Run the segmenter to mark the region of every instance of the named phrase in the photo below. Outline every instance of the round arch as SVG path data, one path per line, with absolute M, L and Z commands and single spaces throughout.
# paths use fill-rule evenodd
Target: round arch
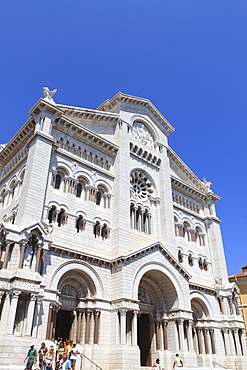
M 205 296 L 202 292 L 196 291 L 192 291 L 190 294 L 191 309 L 193 312 L 193 307 L 194 305 L 194 309 L 199 313 L 200 311 L 204 316 L 205 317 L 212 317 L 213 315 L 213 309 L 211 304 L 209 300 Z
M 138 291 L 140 284 L 141 280 L 145 274 L 153 272 L 158 272 L 158 277 L 165 281 L 161 286 L 164 291 L 165 285 L 168 292 L 169 289 L 169 294 L 170 295 L 166 294 L 166 299 L 174 300 L 171 308 L 185 308 L 184 305 L 185 299 L 183 290 L 180 284 L 175 275 L 168 267 L 163 264 L 158 262 L 151 261 L 145 263 L 139 267 L 134 276 L 132 280 L 132 298 L 136 300 L 138 299 Z M 175 300 L 174 298 L 175 295 Z
M 77 260 L 71 260 L 73 261 L 68 261 L 64 263 L 57 267 L 57 268 L 52 275 L 49 282 L 49 289 L 57 291 L 59 283 L 62 277 L 67 273 L 68 273 L 73 270 L 80 272 L 90 280 L 95 287 L 95 296 L 98 298 L 103 298 L 104 296 L 104 291 L 103 284 L 99 275 L 94 269 L 83 261 Z

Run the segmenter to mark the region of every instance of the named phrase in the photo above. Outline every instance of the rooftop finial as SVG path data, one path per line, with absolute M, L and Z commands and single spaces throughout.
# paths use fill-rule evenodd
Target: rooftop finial
M 50 102 L 51 103 L 55 104 L 55 102 L 52 98 L 55 94 L 57 91 L 57 89 L 55 89 L 51 91 L 50 91 L 48 87 L 43 87 L 43 95 L 44 99 Z

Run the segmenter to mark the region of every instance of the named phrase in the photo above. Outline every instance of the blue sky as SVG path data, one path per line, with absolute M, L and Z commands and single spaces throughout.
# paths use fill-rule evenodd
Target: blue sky
M 28 118 L 28 112 L 40 97 L 43 85 L 58 90 L 55 99 L 57 103 L 95 108 L 119 91 L 149 99 L 177 130 L 170 136 L 169 144 L 200 179 L 205 177 L 213 183 L 212 190 L 222 198 L 217 205 L 217 213 L 222 222 L 222 230 L 229 274 L 241 273 L 241 266 L 247 265 L 246 238 L 247 214 L 246 175 L 247 142 L 247 110 L 246 97 L 247 75 L 247 53 L 246 49 L 247 31 L 247 2 L 243 0 L 159 0 L 153 1 L 73 0 L 69 1 L 57 0 L 29 1 L 10 0 L 1 2 L 0 28 L 1 72 L 1 143 L 7 143 Z

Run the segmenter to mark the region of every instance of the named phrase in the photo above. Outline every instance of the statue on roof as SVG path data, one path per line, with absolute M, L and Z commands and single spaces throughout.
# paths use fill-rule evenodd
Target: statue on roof
M 209 191 L 212 184 L 209 180 L 208 182 L 204 176 L 203 183 L 204 185 Z
M 49 90 L 49 88 L 47 87 L 43 87 L 43 95 L 44 99 L 50 102 L 50 103 L 54 103 L 55 105 L 55 100 L 54 102 L 53 97 L 57 91 L 57 89 L 51 90 L 53 91 Z

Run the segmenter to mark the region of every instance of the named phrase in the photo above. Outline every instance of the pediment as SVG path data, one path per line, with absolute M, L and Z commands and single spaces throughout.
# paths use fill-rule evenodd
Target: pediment
M 138 249 L 129 253 L 124 256 L 119 257 L 111 261 L 112 266 L 113 265 L 117 265 L 128 262 L 128 261 L 135 260 L 147 254 L 151 251 L 159 250 L 165 257 L 174 268 L 179 271 L 179 272 L 185 279 L 190 280 L 191 276 L 183 266 L 181 265 L 161 242 L 157 242 L 155 243 Z
M 167 120 L 158 110 L 151 102 L 150 100 L 129 95 L 125 94 L 119 91 L 112 99 L 107 99 L 104 103 L 99 106 L 97 110 L 107 112 L 118 113 L 122 110 L 124 110 L 135 113 L 147 115 L 161 130 L 167 136 L 175 130 L 174 128 Z

